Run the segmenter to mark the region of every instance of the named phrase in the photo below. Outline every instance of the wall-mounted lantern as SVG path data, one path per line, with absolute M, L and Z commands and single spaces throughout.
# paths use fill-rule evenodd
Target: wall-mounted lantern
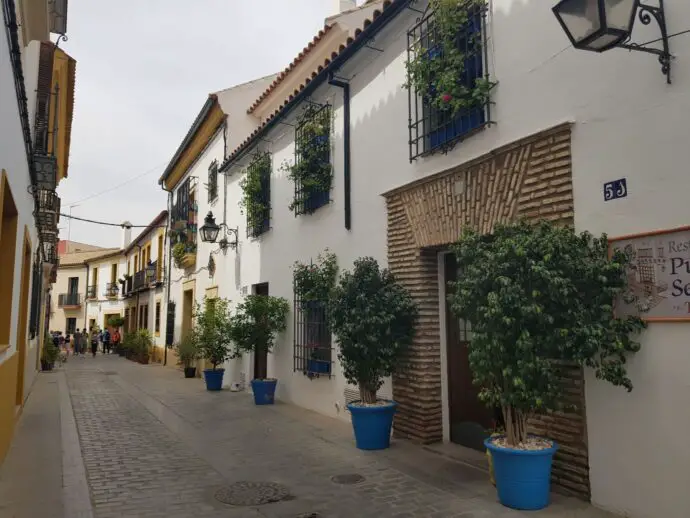
M 561 0 L 552 10 L 575 48 L 597 52 L 603 52 L 617 47 L 629 50 L 639 51 L 657 55 L 661 66 L 662 73 L 667 76 L 667 83 L 671 83 L 670 75 L 672 58 L 669 48 L 669 41 L 666 24 L 663 0 L 658 0 L 659 7 L 643 4 L 638 0 Z M 649 25 L 654 18 L 660 27 L 663 50 L 629 42 L 636 16 L 643 25 Z
M 233 249 L 237 249 L 238 243 L 238 228 L 229 228 L 225 223 L 217 224 L 211 210 L 204 219 L 204 225 L 199 230 L 200 235 L 203 242 L 215 243 L 222 227 L 224 229 L 223 236 L 219 243 L 220 249 L 225 250 L 229 247 Z M 227 234 L 234 235 L 234 240 L 230 242 L 227 238 Z

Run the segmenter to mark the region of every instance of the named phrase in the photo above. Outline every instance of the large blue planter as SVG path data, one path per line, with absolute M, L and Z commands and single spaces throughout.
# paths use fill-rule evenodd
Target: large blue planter
M 521 510 L 538 510 L 547 507 L 550 501 L 550 479 L 553 456 L 559 447 L 554 441 L 552 448 L 541 450 L 531 451 L 508 448 L 500 448 L 494 445 L 491 438 L 487 438 L 483 443 L 491 453 L 499 501 L 504 505 L 511 508 Z
M 357 449 L 368 450 L 379 450 L 388 448 L 390 445 L 390 438 L 393 419 L 398 405 L 393 401 L 389 401 L 387 405 L 367 406 L 360 406 L 353 404 L 348 404 L 347 406 L 351 413 L 356 445 Z
M 251 382 L 254 399 L 256 405 L 266 405 L 273 404 L 277 382 L 277 380 L 263 380 L 254 379 Z
M 224 372 L 224 369 L 204 369 L 204 376 L 206 384 L 207 391 L 220 391 L 222 388 L 222 384 Z

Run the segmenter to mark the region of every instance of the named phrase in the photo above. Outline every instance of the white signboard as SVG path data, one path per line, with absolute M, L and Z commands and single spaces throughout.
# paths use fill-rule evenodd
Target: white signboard
M 637 315 L 648 321 L 671 321 L 690 320 L 690 227 L 611 239 L 610 245 L 613 250 L 623 250 L 632 256 L 632 262 L 628 274 L 628 289 L 616 303 L 616 312 L 619 316 L 628 315 Z

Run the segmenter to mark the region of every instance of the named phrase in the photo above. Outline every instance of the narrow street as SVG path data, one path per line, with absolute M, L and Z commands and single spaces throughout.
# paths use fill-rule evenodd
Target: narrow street
M 398 440 L 389 451 L 365 453 L 354 448 L 349 425 L 285 404 L 257 408 L 248 393 L 208 393 L 200 380 L 185 380 L 178 371 L 156 365 L 142 366 L 118 357 L 99 355 L 95 358 L 74 358 L 54 372 L 39 375 L 18 426 L 12 448 L 0 472 L 0 514 L 1 518 L 228 517 L 311 517 L 316 518 L 355 517 L 462 517 L 466 518 L 527 516 L 499 505 L 485 472 Z M 278 502 L 264 505 L 226 505 L 215 499 L 217 489 L 239 481 L 275 483 L 286 487 L 290 495 Z M 543 517 L 604 518 L 608 515 L 576 500 L 554 495 L 554 502 L 546 511 L 529 514 Z M 355 474 L 365 478 L 357 484 L 337 484 L 331 477 Z

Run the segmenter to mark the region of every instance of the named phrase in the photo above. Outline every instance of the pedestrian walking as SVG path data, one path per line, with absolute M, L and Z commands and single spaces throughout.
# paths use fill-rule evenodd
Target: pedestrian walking
M 113 347 L 115 352 L 118 352 L 120 344 L 121 338 L 120 334 L 118 329 L 116 327 L 113 332 L 112 337 L 112 341 Z
M 94 331 L 93 330 L 89 333 L 90 339 L 91 351 L 94 358 L 96 357 L 96 355 L 98 347 L 98 334 Z
M 108 329 L 104 329 L 106 330 L 103 333 L 103 350 L 104 354 L 110 354 L 111 341 L 111 337 L 110 333 Z
M 74 355 L 77 356 L 82 352 L 82 344 L 83 336 L 79 328 L 77 328 L 73 336 L 73 347 Z

